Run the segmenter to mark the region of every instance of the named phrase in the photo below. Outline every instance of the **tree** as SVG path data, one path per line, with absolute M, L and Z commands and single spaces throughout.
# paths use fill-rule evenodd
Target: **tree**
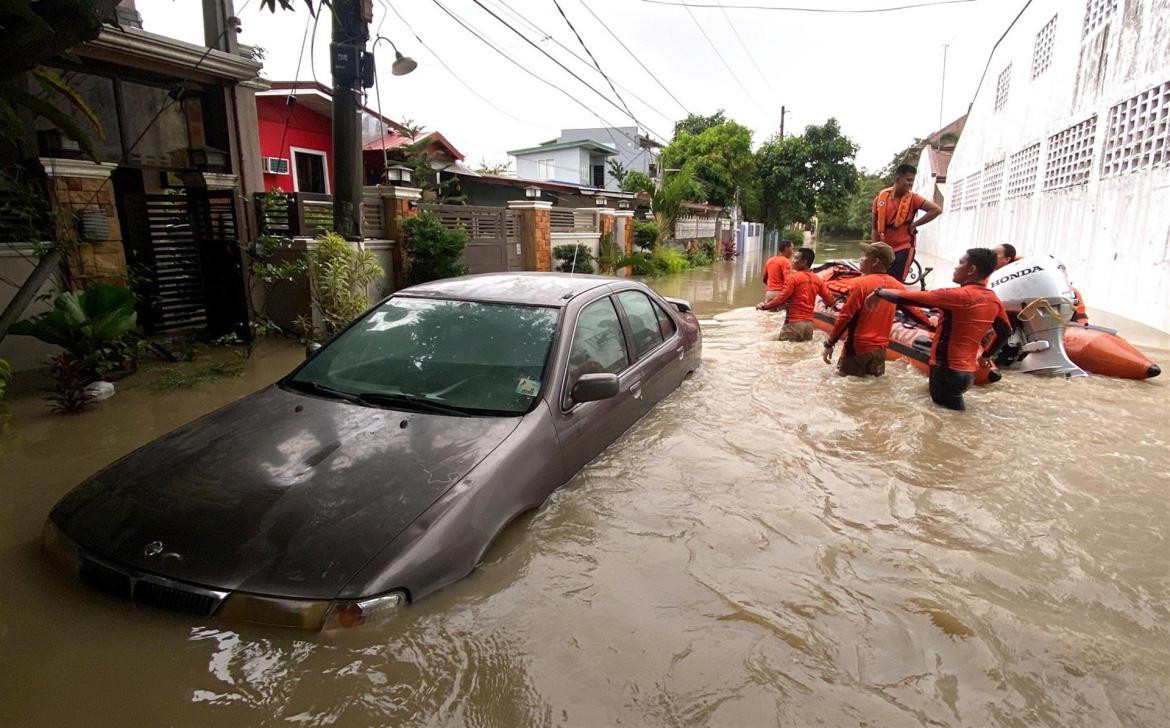
M 755 162 L 751 148 L 751 131 L 731 119 L 710 127 L 695 135 L 683 130 L 663 151 L 661 156 L 663 167 L 687 169 L 702 186 L 710 203 L 725 206 L 733 204 L 736 198 L 736 192 L 748 188 L 755 173 Z
M 675 122 L 673 132 L 673 138 L 677 139 L 682 132 L 686 132 L 693 135 L 697 135 L 711 127 L 720 125 L 727 121 L 724 110 L 720 109 L 712 115 L 706 116 L 694 114 L 689 114 L 685 119 Z
M 863 173 L 859 176 L 856 188 L 850 195 L 844 206 L 831 212 L 820 212 L 820 229 L 826 236 L 853 240 L 860 239 L 868 239 L 871 232 L 872 218 L 872 201 L 879 191 L 887 186 L 887 177 L 877 174 Z
M 607 164 L 610 174 L 618 184 L 620 189 L 625 178 L 631 171 L 617 159 L 612 158 L 607 160 Z
M 774 137 L 761 147 L 756 156 L 761 186 L 761 205 L 764 221 L 777 228 L 793 223 L 806 223 L 819 211 L 834 213 L 844 206 L 856 187 L 858 171 L 852 161 L 859 147 L 842 134 L 836 119 L 831 118 L 822 126 L 807 126 L 802 136 Z
M 652 179 L 644 173 L 634 170 L 626 173 L 620 185 L 621 191 L 629 193 L 635 193 L 639 192 L 654 193 L 655 185 Z
M 652 199 L 652 208 L 658 227 L 660 241 L 664 241 L 672 236 L 675 222 L 682 212 L 684 203 L 703 200 L 703 188 L 688 169 L 668 175 L 661 187 L 654 191 Z
M 485 159 L 481 157 L 481 161 L 474 170 L 479 174 L 496 175 L 502 175 L 510 170 L 510 166 L 507 161 L 488 164 Z

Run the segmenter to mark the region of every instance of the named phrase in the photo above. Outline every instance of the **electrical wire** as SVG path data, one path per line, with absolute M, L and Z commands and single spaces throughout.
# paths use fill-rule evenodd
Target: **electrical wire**
M 545 129 L 545 125 L 535 124 L 528 120 L 515 116 L 497 105 L 490 99 L 480 93 L 460 76 L 443 60 L 442 56 L 433 50 L 418 34 L 411 25 L 393 5 L 389 0 L 381 0 L 381 3 L 395 14 L 422 47 L 428 51 L 440 65 L 444 68 L 470 93 L 483 101 L 493 109 L 510 119 L 534 128 Z
M 458 24 L 494 51 L 527 74 L 564 95 L 610 127 L 615 126 L 599 114 L 591 107 L 583 102 L 560 86 L 540 76 L 513 58 L 471 27 L 461 18 L 455 14 L 438 0 L 431 0 Z
M 684 0 L 677 2 L 671 2 L 667 0 L 641 0 L 645 3 L 674 7 L 712 8 L 721 7 L 734 9 L 835 14 L 867 14 L 891 12 L 928 7 L 975 2 L 975 0 L 934 0 L 927 2 L 879 8 L 849 9 L 819 8 L 792 6 L 732 5 L 728 5 L 705 3 L 688 3 Z
M 764 82 L 775 97 L 779 97 L 778 93 L 760 67 L 750 49 L 739 34 L 738 31 L 720 0 L 717 1 L 725 19 L 744 51 Z
M 627 103 L 614 86 L 613 82 L 600 66 L 596 59 L 564 11 L 558 0 L 553 0 L 555 6 L 562 17 L 592 62 L 594 67 L 598 72 L 604 78 L 615 95 L 621 103 L 626 112 L 631 118 L 635 118 Z
M 575 79 L 623 114 L 627 113 L 618 104 L 590 84 L 546 51 L 485 5 L 479 0 L 471 0 L 478 6 L 522 39 L 529 45 L 551 60 Z M 667 138 L 655 131 L 635 117 L 631 115 L 636 124 L 646 129 L 660 138 Z
M 694 115 L 663 83 L 620 38 L 589 6 L 584 0 L 578 0 L 581 4 L 614 39 L 638 64 L 671 98 L 683 111 L 689 115 Z
M 288 107 L 288 111 L 285 122 L 283 126 L 280 144 L 277 149 L 277 156 L 281 155 L 284 150 L 284 143 L 286 139 L 286 134 L 290 123 L 295 101 L 294 89 L 290 89 L 290 92 L 286 99 L 286 104 Z M 307 41 L 311 18 L 307 18 L 305 25 L 305 30 L 303 35 L 297 67 L 292 80 L 295 83 L 299 82 L 299 73 L 303 59 L 306 41 Z
M 742 82 L 715 45 L 695 16 L 690 7 L 684 2 L 682 6 L 686 11 L 709 45 L 728 71 L 731 76 L 750 99 L 764 112 L 763 107 Z

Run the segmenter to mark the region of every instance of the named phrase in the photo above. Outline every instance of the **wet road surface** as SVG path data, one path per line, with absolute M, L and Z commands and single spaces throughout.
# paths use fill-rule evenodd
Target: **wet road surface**
M 60 576 L 41 559 L 36 544 L 46 511 L 76 482 L 140 444 L 276 378 L 301 358 L 296 346 L 267 346 L 246 376 L 164 396 L 134 386 L 80 417 L 52 416 L 35 399 L 16 399 L 0 453 L 0 574 L 0 725 L 526 725 L 1159 726 L 1170 716 L 1170 389 L 1165 381 L 1047 380 L 1017 374 L 969 396 L 969 412 L 956 414 L 929 405 L 924 377 L 898 363 L 880 381 L 840 380 L 819 359 L 820 345 L 767 342 L 780 317 L 743 309 L 761 298 L 758 256 L 653 282 L 664 294 L 690 297 L 706 320 L 703 369 L 535 512 L 509 527 L 472 576 L 418 603 L 390 624 L 337 639 L 171 615 L 106 598 Z M 1165 348 L 1149 350 L 1164 364 L 1170 357 Z

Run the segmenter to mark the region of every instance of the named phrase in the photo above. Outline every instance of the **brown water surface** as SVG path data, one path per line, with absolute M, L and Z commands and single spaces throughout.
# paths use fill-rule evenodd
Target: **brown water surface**
M 1170 716 L 1170 394 L 1166 381 L 1050 380 L 1016 374 L 970 395 L 968 413 L 951 413 L 930 405 L 922 376 L 896 363 L 880 381 L 840 380 L 819 359 L 820 345 L 765 342 L 779 318 L 745 308 L 761 298 L 760 255 L 652 283 L 664 293 L 691 298 L 706 319 L 703 369 L 537 510 L 508 529 L 472 576 L 411 607 L 399 620 L 338 639 L 169 615 L 106 598 L 50 570 L 36 546 L 49 507 L 78 481 L 142 443 L 273 380 L 300 359 L 297 347 L 272 345 L 261 351 L 246 375 L 163 396 L 135 383 L 83 416 L 51 416 L 36 398 L 17 397 L 0 455 L 0 725 L 474 725 L 728 725 L 1159 726 Z M 1164 347 L 1150 351 L 1165 367 L 1170 355 Z

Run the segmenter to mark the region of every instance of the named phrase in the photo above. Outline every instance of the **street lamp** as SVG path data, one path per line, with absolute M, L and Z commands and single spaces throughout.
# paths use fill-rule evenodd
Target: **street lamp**
M 535 199 L 541 197 L 541 189 L 534 186 L 524 187 L 526 197 L 530 199 Z

